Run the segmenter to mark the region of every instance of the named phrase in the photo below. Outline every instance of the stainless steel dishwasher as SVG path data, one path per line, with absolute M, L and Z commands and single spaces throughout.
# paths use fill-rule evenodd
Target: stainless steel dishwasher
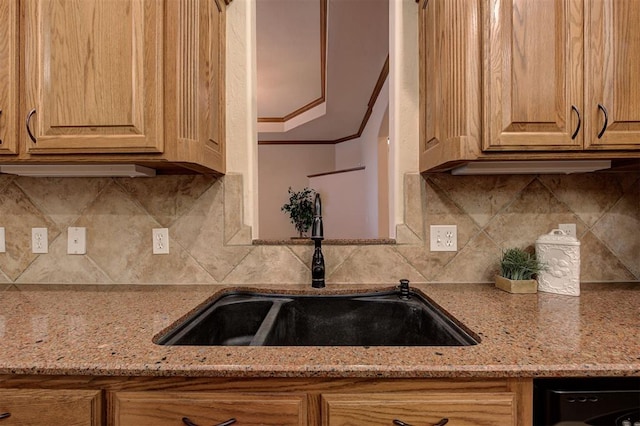
M 577 426 L 581 425 L 600 426 L 640 426 L 640 377 L 618 377 L 614 378 L 568 378 L 534 379 L 534 426 Z

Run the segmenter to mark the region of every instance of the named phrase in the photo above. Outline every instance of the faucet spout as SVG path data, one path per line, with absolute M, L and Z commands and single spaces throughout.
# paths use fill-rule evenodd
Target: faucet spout
M 311 268 L 312 272 L 312 287 L 317 288 L 325 288 L 325 271 L 324 258 L 321 246 L 324 238 L 323 231 L 323 225 L 321 213 L 322 208 L 320 195 L 316 193 L 314 205 L 314 214 L 312 228 L 311 238 L 314 242 L 315 245 Z

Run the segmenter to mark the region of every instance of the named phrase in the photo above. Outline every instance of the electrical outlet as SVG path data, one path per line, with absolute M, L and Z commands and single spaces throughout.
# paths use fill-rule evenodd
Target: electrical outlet
M 577 237 L 576 224 L 573 223 L 569 224 L 559 224 L 558 230 L 559 229 L 565 232 L 568 236 Z
M 169 254 L 169 237 L 168 228 L 154 228 L 152 233 L 153 239 L 153 254 Z
M 68 227 L 68 235 L 67 254 L 73 254 L 77 255 L 86 254 L 86 227 Z
M 48 253 L 48 232 L 47 228 L 32 228 L 32 253 L 39 254 L 44 254 Z
M 4 253 L 6 252 L 5 235 L 5 229 L 4 227 L 0 227 L 0 253 Z
M 430 225 L 430 251 L 457 251 L 457 225 Z

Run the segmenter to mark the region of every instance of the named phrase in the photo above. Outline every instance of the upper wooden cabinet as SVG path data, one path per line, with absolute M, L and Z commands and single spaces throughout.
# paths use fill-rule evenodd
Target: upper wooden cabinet
M 20 109 L 11 108 L 19 126 L 6 136 L 14 143 L 0 148 L 17 155 L 0 157 L 1 163 L 136 163 L 161 170 L 212 173 L 225 173 L 224 118 L 225 1 L 221 0 L 38 0 L 28 1 L 0 0 L 0 35 L 20 27 L 21 38 L 0 39 L 0 56 L 18 59 L 22 71 L 19 77 L 11 74 L 17 67 L 0 63 L 0 76 L 4 77 L 0 83 L 0 101 L 12 97 L 3 84 L 19 88 Z M 4 113 L 0 118 L 0 132 L 4 127 Z M 15 10 L 19 5 L 20 19 Z
M 640 70 L 640 2 L 636 0 L 591 0 L 586 2 L 585 17 L 585 63 L 587 90 L 585 109 L 585 147 L 589 149 L 640 149 Z
M 420 5 L 420 110 L 421 131 L 420 168 L 422 172 L 446 170 L 468 161 L 481 160 L 566 159 L 619 159 L 640 157 L 640 99 L 633 94 L 640 89 L 636 76 L 640 74 L 640 56 L 634 54 L 640 47 L 640 28 L 631 24 L 640 18 L 640 3 L 632 0 L 612 1 L 600 0 L 423 0 Z
M 578 128 L 584 115 L 583 100 L 583 65 L 582 11 L 575 0 L 489 0 L 485 17 L 486 28 L 484 38 L 485 72 L 484 84 L 485 128 L 483 143 L 483 150 L 543 150 L 556 149 L 569 150 L 582 149 L 583 132 Z
M 23 9 L 24 45 L 21 51 L 24 67 L 22 115 L 28 118 L 28 131 L 20 133 L 27 153 L 88 153 L 163 152 L 162 82 L 163 36 L 162 2 L 135 0 L 103 0 L 63 1 L 39 0 L 22 2 Z
M 18 94 L 16 82 L 18 75 L 17 50 L 18 42 L 18 6 L 16 0 L 0 0 L 0 159 L 2 154 L 17 154 L 17 138 Z

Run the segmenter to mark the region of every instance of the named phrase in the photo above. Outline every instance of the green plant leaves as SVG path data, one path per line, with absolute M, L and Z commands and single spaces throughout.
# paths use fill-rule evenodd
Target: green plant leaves
M 307 187 L 300 191 L 293 191 L 290 186 L 288 189 L 289 198 L 289 202 L 284 204 L 281 208 L 281 211 L 288 213 L 293 224 L 301 236 L 310 228 L 313 222 L 314 205 L 313 204 L 316 191 Z
M 504 250 L 500 264 L 502 277 L 514 280 L 526 280 L 533 279 L 534 276 L 545 269 L 545 264 L 537 259 L 536 254 L 531 254 L 521 249 L 514 248 Z

